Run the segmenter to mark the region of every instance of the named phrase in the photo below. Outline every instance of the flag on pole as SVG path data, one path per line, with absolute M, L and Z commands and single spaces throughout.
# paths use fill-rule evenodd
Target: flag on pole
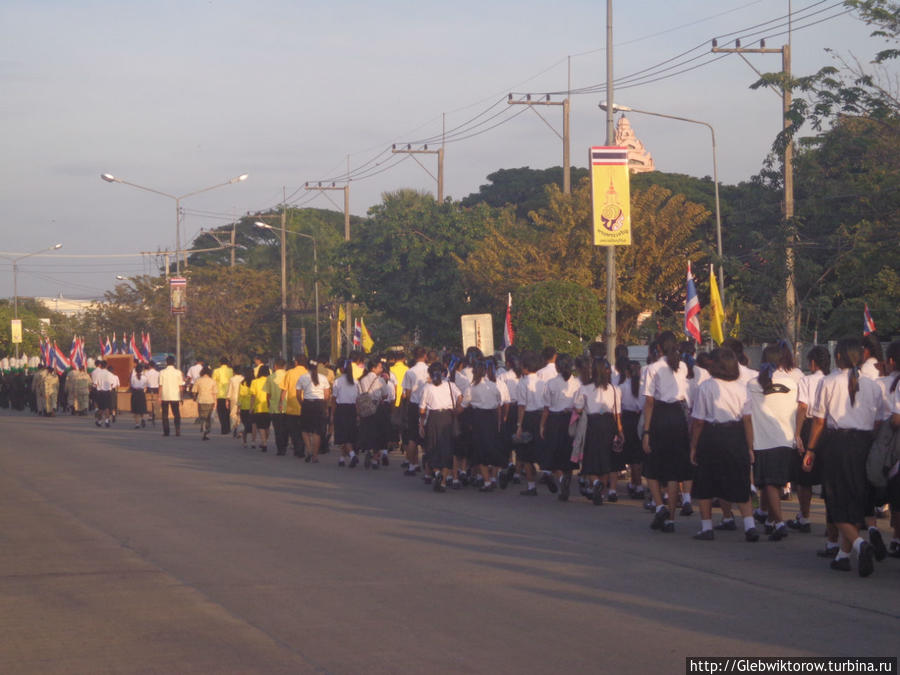
M 352 343 L 354 348 L 358 348 L 361 346 L 362 338 L 361 328 L 360 323 L 360 319 L 356 319 L 354 322 L 354 329 L 352 339 Z
M 711 336 L 717 345 L 721 345 L 724 341 L 723 326 L 725 315 L 717 283 L 713 266 L 710 264 L 710 284 L 711 308 L 710 331 Z
M 53 346 L 53 366 L 59 376 L 69 368 L 71 368 L 71 363 L 54 339 Z
M 864 322 L 863 335 L 868 336 L 876 331 L 876 326 L 868 307 L 866 302 L 864 305 Z
M 41 338 L 40 343 L 40 347 L 41 361 L 44 366 L 51 366 L 50 340 Z
M 359 321 L 362 347 L 365 353 L 370 353 L 374 344 L 374 342 L 362 318 L 360 318 Z
M 734 322 L 729 334 L 731 338 L 740 339 L 741 322 L 739 312 L 736 312 Z
M 105 344 L 102 346 L 101 355 L 106 356 L 113 354 L 113 347 L 111 343 L 108 335 L 107 335 Z
M 150 337 L 149 333 L 142 333 L 141 352 L 144 358 L 145 362 L 149 363 L 151 359 L 151 355 L 152 353 L 151 348 Z
M 132 332 L 129 347 L 130 352 L 138 363 L 144 363 L 143 357 L 137 345 L 134 332 Z
M 514 342 L 514 332 L 512 324 L 511 313 L 512 302 L 511 293 L 508 293 L 508 301 L 505 318 L 503 336 L 503 340 L 504 350 L 510 346 L 512 346 Z
M 700 322 L 699 317 L 701 309 L 694 281 L 692 276 L 690 260 L 688 261 L 687 274 L 687 295 L 684 316 L 684 326 L 685 334 L 691 338 L 697 343 L 701 342 Z
M 338 321 L 342 326 L 345 321 L 345 312 L 343 304 L 342 303 L 339 307 L 338 316 Z

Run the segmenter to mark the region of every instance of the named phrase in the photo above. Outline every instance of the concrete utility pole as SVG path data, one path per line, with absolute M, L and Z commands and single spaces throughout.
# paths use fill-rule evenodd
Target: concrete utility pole
M 793 142 L 785 144 L 783 156 L 783 209 L 784 219 L 788 232 L 785 251 L 786 277 L 785 290 L 785 335 L 791 344 L 795 347 L 798 334 L 799 315 L 796 304 L 795 271 L 795 236 L 793 220 L 794 216 L 793 165 Z M 791 42 L 779 48 L 765 48 L 765 41 L 760 41 L 760 46 L 755 48 L 741 47 L 739 39 L 735 42 L 735 46 L 731 48 L 718 47 L 717 41 L 713 39 L 711 51 L 715 53 L 736 53 L 740 55 L 747 53 L 775 54 L 780 53 L 782 57 L 782 71 L 786 83 L 790 83 L 791 73 Z M 791 106 L 792 96 L 791 88 L 786 84 L 782 89 L 783 130 L 787 131 L 792 126 L 787 114 Z
M 349 200 L 349 193 L 350 187 L 349 182 L 342 186 L 336 186 L 335 182 L 328 186 L 323 186 L 320 182 L 315 185 L 311 185 L 307 182 L 304 186 L 306 190 L 316 190 L 321 192 L 334 191 L 343 191 L 344 195 L 344 241 L 350 241 L 350 223 Z M 352 348 L 352 320 L 351 316 L 352 306 L 352 302 L 347 302 L 345 306 L 345 330 L 347 338 L 346 352 L 348 356 Z M 349 176 L 349 156 L 348 159 L 348 171 L 347 175 Z
M 437 184 L 437 201 L 443 204 L 444 196 L 444 148 L 442 147 L 436 150 L 429 150 L 427 144 L 421 149 L 413 149 L 409 143 L 405 148 L 398 149 L 395 143 L 392 147 L 392 154 L 406 154 L 411 155 L 421 168 L 435 180 Z M 438 174 L 436 178 L 415 156 L 417 154 L 432 154 L 437 155 L 438 161 Z
M 560 101 L 552 101 L 548 93 L 544 99 L 532 99 L 532 94 L 525 94 L 525 99 L 513 100 L 513 94 L 509 93 L 508 98 L 508 105 L 528 105 L 563 143 L 563 192 L 571 195 L 570 130 L 570 102 L 568 97 Z M 562 106 L 563 116 L 563 131 L 562 135 L 533 107 L 538 105 Z
M 606 43 L 606 80 L 607 100 L 606 121 L 606 146 L 612 146 L 615 142 L 614 101 L 613 66 L 613 11 L 612 0 L 607 0 Z M 616 342 L 616 275 L 615 246 L 607 246 L 607 269 L 606 335 L 607 357 L 610 363 L 614 363 Z

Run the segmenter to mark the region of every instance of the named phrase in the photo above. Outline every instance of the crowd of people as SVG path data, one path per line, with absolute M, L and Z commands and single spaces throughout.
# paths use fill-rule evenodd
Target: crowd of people
M 160 419 L 164 436 L 170 436 L 170 413 L 176 437 L 182 432 L 181 403 L 186 396 L 196 400 L 201 438 L 208 441 L 215 412 L 220 430 L 250 449 L 268 452 L 271 439 L 276 455 L 292 454 L 314 464 L 333 447 L 340 467 L 376 469 L 390 465 L 391 451 L 401 452 L 404 476 L 420 476 L 436 494 L 471 487 L 485 493 L 519 484 L 522 497 L 535 498 L 541 489 L 567 502 L 575 489 L 594 506 L 619 502 L 620 481 L 625 483 L 628 498 L 641 500 L 652 514 L 650 528 L 661 533 L 675 533 L 676 518 L 700 513 L 700 528 L 693 538 L 708 542 L 740 527 L 747 542 L 782 540 L 791 533 L 809 533 L 813 487 L 821 485 L 826 511 L 826 544 L 819 552 L 835 570 L 849 571 L 853 557 L 860 577 L 872 574 L 876 561 L 900 557 L 900 386 L 900 342 L 891 343 L 885 354 L 875 336 L 839 340 L 833 354 L 819 345 L 805 353 L 806 374 L 796 366 L 792 349 L 782 342 L 764 347 L 758 370 L 751 370 L 741 342 L 731 338 L 708 353 L 696 353 L 693 342 L 679 343 L 672 332 L 662 332 L 649 346 L 646 364 L 629 359 L 627 347 L 619 346 L 611 363 L 601 342 L 579 355 L 558 354 L 552 347 L 539 352 L 508 347 L 501 356 L 483 355 L 478 349 L 441 353 L 416 346 L 408 356 L 398 348 L 378 357 L 356 352 L 331 367 L 326 356 L 268 362 L 256 357 L 252 366 L 234 367 L 223 357 L 215 368 L 200 359 L 183 375 L 170 356 L 164 368 L 138 366 L 130 377 L 131 409 L 136 429 Z M 59 401 L 60 383 L 54 371 L 42 368 L 32 376 L 30 394 L 34 413 L 52 415 L 61 407 L 81 416 L 93 408 L 95 425 L 108 427 L 115 420 L 118 377 L 100 360 L 90 372 L 71 371 L 65 379 L 65 401 Z M 875 517 L 885 504 L 891 518 L 892 540 L 886 546 Z M 791 490 L 797 495 L 800 510 L 792 520 L 783 514 L 783 499 Z M 7 405 L 13 397 L 5 379 L 0 404 Z

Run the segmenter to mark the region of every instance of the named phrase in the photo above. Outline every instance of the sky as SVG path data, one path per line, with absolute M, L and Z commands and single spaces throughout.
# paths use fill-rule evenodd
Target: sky
M 350 212 L 362 216 L 388 192 L 407 187 L 436 193 L 434 156 L 391 155 L 390 146 L 428 140 L 434 150 L 446 128 L 445 195 L 458 200 L 475 191 L 499 168 L 556 166 L 562 164 L 562 142 L 528 107 L 507 105 L 506 94 L 557 92 L 556 102 L 570 89 L 599 88 L 572 96 L 572 163 L 585 167 L 589 146 L 605 144 L 605 116 L 596 104 L 606 100 L 606 7 L 600 0 L 458 2 L 257 0 L 253 3 L 216 0 L 5 0 L 0 5 L 0 206 L 4 219 L 0 256 L 14 257 L 63 243 L 61 250 L 18 262 L 19 296 L 101 297 L 122 276 L 157 272 L 157 259 L 140 253 L 175 248 L 175 200 L 100 178 L 101 172 L 177 197 L 250 174 L 247 180 L 183 199 L 182 242 L 243 214 L 277 207 L 285 194 L 294 205 L 342 209 L 342 194 L 307 191 L 304 182 L 345 179 L 350 165 Z M 758 76 L 740 56 L 709 53 L 712 37 L 729 46 L 740 35 L 746 48 L 765 36 L 768 48 L 784 45 L 789 0 L 613 0 L 615 103 L 709 122 L 716 128 L 720 181 L 733 184 L 757 174 L 781 125 L 780 93 L 748 88 Z M 882 44 L 836 0 L 791 0 L 793 73 L 808 74 L 834 62 L 826 48 L 867 60 Z M 628 119 L 662 171 L 712 175 L 711 135 L 704 127 L 635 114 Z M 0 298 L 13 296 L 12 264 L 0 257 Z M 762 72 L 781 70 L 780 54 L 746 56 Z M 561 107 L 538 109 L 561 134 Z

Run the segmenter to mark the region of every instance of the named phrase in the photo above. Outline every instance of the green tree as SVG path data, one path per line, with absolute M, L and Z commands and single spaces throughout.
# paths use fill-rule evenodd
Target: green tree
M 551 280 L 522 286 L 513 295 L 513 322 L 516 329 L 516 344 L 527 349 L 539 349 L 549 345 L 564 353 L 579 354 L 586 343 L 591 342 L 602 330 L 604 323 L 604 312 L 597 293 L 591 289 L 572 282 Z

